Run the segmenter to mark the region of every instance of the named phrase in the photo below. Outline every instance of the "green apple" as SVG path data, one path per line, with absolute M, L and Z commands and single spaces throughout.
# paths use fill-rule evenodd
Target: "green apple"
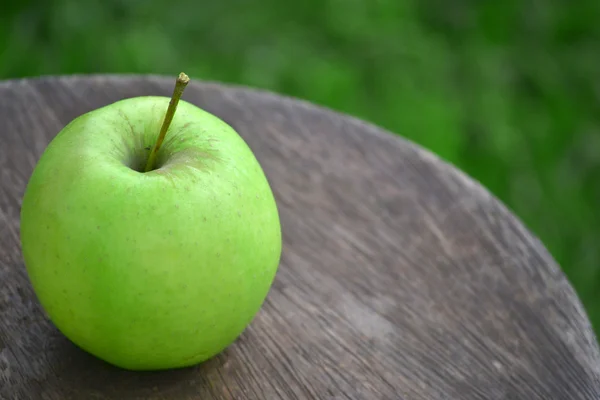
M 194 105 L 179 99 L 189 78 L 181 73 L 172 97 L 139 97 L 122 100 L 77 117 L 54 138 L 41 157 L 28 183 L 21 210 L 21 244 L 26 268 L 36 295 L 55 326 L 76 345 L 108 363 L 130 370 L 155 370 L 185 367 L 199 363 L 221 352 L 241 334 L 262 306 L 277 271 L 282 247 L 280 222 L 274 196 L 261 166 L 243 139 L 226 123 Z

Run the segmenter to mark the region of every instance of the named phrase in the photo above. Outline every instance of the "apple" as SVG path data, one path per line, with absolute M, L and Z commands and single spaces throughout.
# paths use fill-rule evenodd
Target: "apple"
M 21 209 L 21 245 L 27 272 L 40 304 L 58 330 L 80 348 L 117 367 L 132 370 L 159 370 L 192 366 L 215 356 L 237 339 L 261 308 L 276 274 L 282 249 L 281 229 L 276 202 L 265 174 L 250 148 L 234 129 L 215 116 L 179 98 L 189 79 L 183 72 L 177 80 L 172 98 L 147 96 L 125 99 L 81 115 L 64 127 L 45 149 L 28 182 Z

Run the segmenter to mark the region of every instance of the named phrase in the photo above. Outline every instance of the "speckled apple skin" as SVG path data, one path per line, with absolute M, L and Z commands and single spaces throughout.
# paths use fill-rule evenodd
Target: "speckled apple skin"
M 243 139 L 226 123 L 192 104 L 181 101 L 157 159 L 157 168 L 147 173 L 139 173 L 157 136 L 169 99 L 162 97 L 141 97 L 123 100 L 80 116 L 67 125 L 48 146 L 38 163 L 28 184 L 21 209 L 21 241 L 26 268 L 39 301 L 59 330 L 79 347 L 118 367 L 134 370 L 157 370 L 190 366 L 211 358 L 232 343 L 253 319 L 266 297 L 277 270 L 281 252 L 281 230 L 275 199 L 261 166 Z

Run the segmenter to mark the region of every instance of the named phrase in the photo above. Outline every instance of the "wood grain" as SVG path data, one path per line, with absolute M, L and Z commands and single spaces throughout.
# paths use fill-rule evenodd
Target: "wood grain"
M 366 123 L 299 101 L 249 89 L 191 82 L 183 97 L 217 115 L 237 129 L 257 155 L 273 187 L 280 209 L 285 246 L 277 279 L 260 313 L 240 338 L 221 355 L 195 368 L 157 373 L 132 373 L 108 366 L 75 347 L 48 322 L 31 289 L 21 257 L 19 238 L 19 210 L 26 183 L 45 146 L 64 125 L 80 114 L 123 98 L 144 95 L 170 95 L 174 79 L 138 76 L 95 76 L 7 81 L 0 84 L 0 399 L 60 400 L 73 399 L 415 399 L 527 399 L 600 399 L 600 353 L 587 317 L 575 293 L 550 255 L 510 212 L 478 184 L 424 150 Z

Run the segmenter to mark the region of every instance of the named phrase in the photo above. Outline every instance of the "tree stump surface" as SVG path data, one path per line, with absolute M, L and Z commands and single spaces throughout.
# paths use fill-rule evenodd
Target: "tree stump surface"
M 575 400 L 600 398 L 600 353 L 590 323 L 575 292 L 547 250 L 496 198 L 467 176 L 420 147 L 370 124 L 308 103 L 252 89 L 192 81 L 182 97 L 227 121 L 247 141 L 265 170 L 279 206 L 284 244 L 278 275 L 261 310 L 245 332 L 223 353 L 196 367 L 162 372 L 131 372 L 112 367 L 74 346 L 47 319 L 30 286 L 20 249 L 19 218 L 21 199 L 33 168 L 48 143 L 73 117 L 124 98 L 145 95 L 171 95 L 174 79 L 154 76 L 73 76 L 0 81 L 0 399 L 68 400 L 99 399 L 205 399 L 402 399 L 413 400 L 472 399 Z

